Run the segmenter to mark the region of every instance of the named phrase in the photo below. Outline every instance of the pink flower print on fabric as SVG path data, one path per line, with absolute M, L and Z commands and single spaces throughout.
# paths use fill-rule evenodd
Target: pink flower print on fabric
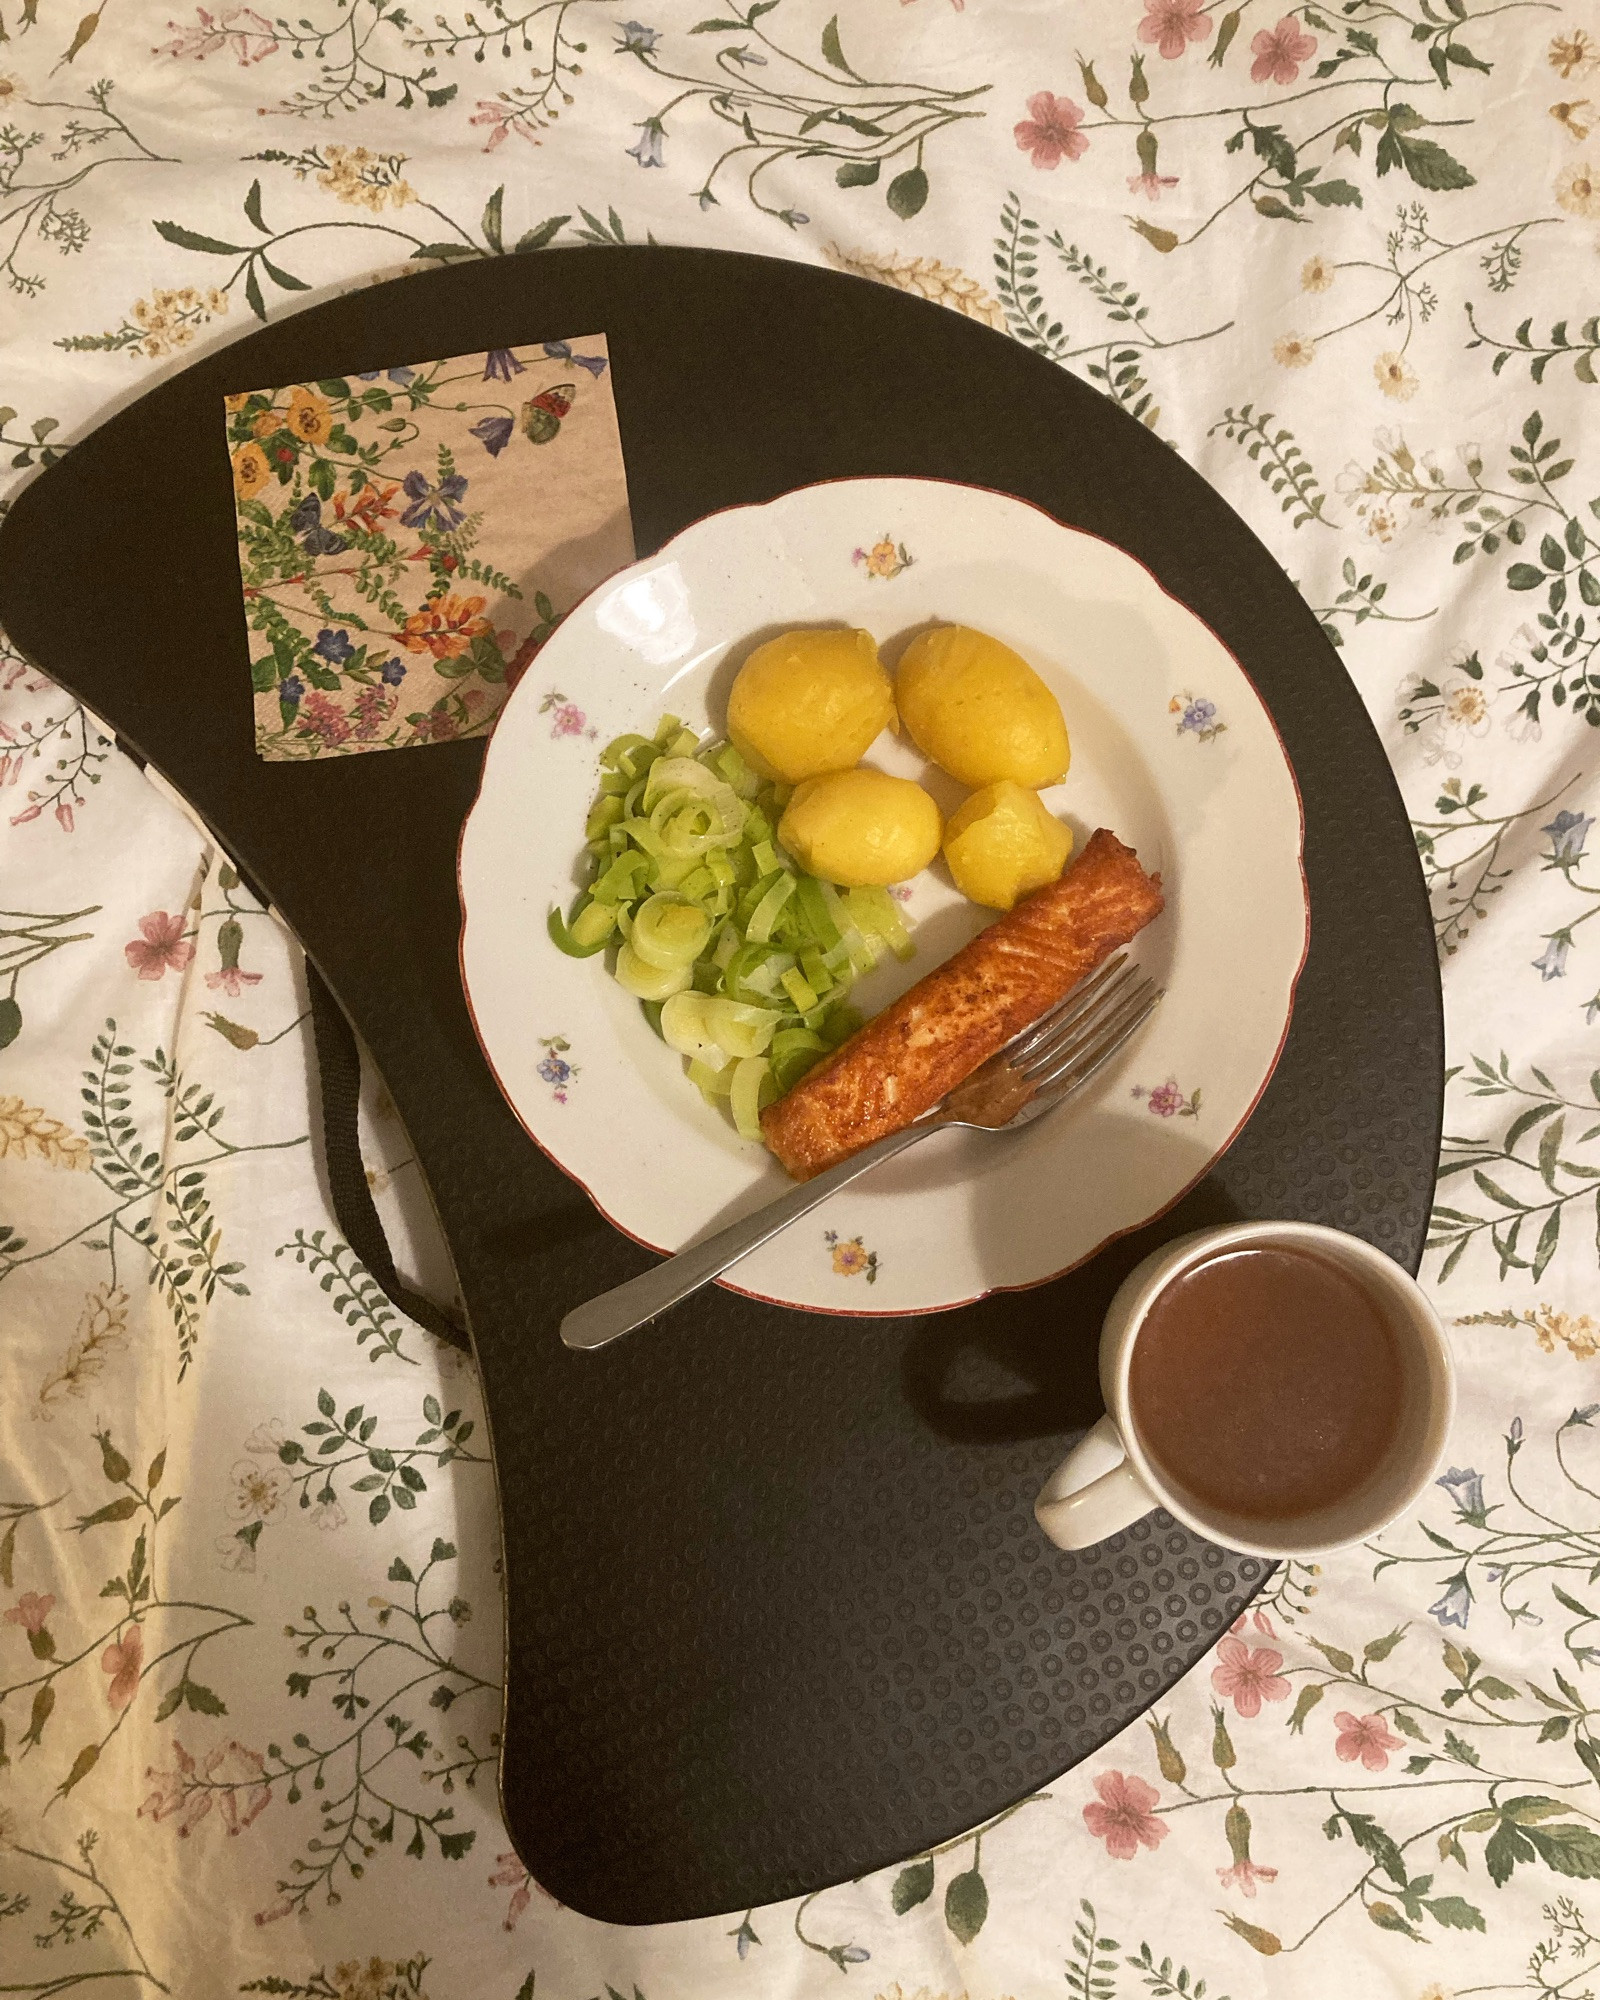
M 21 1626 L 31 1638 L 43 1630 L 56 1601 L 52 1594 L 41 1594 L 29 1591 L 20 1597 L 16 1605 L 3 1614 L 3 1621 Z
M 1029 119 L 1014 126 L 1014 135 L 1018 148 L 1029 154 L 1032 166 L 1039 169 L 1054 170 L 1063 158 L 1076 161 L 1088 150 L 1089 140 L 1078 128 L 1084 116 L 1083 109 L 1070 99 L 1043 90 L 1028 99 Z
M 1147 0 L 1147 11 L 1138 28 L 1139 40 L 1155 45 L 1163 58 L 1174 60 L 1182 56 L 1189 43 L 1207 39 L 1212 33 L 1213 24 L 1202 0 Z
M 1348 1711 L 1336 1713 L 1334 1720 L 1339 1731 L 1335 1744 L 1335 1753 L 1342 1762 L 1360 1761 L 1366 1770 L 1376 1773 L 1386 1769 L 1390 1754 L 1405 1747 L 1402 1739 L 1390 1730 L 1381 1715 L 1358 1716 Z
M 238 962 L 243 940 L 243 929 L 236 918 L 229 916 L 219 926 L 217 936 L 220 964 L 218 970 L 204 976 L 208 989 L 225 991 L 233 999 L 240 999 L 244 986 L 260 983 L 263 975 L 240 970 Z
M 1254 1899 L 1258 1882 L 1273 1882 L 1279 1873 L 1276 1867 L 1255 1863 L 1247 1856 L 1233 1864 L 1230 1868 L 1217 1870 L 1219 1880 L 1224 1888 L 1238 1888 L 1246 1897 Z
M 1134 1858 L 1141 1845 L 1154 1850 L 1171 1830 L 1167 1823 L 1153 1813 L 1159 1801 L 1159 1793 L 1139 1777 L 1112 1770 L 1095 1779 L 1095 1789 L 1100 1797 L 1083 1808 L 1083 1817 L 1093 1837 L 1104 1840 L 1110 1857 L 1125 1860 Z
M 107 1698 L 113 1710 L 122 1711 L 131 1702 L 138 1689 L 143 1661 L 143 1634 L 140 1625 L 135 1624 L 128 1627 L 122 1639 L 107 1646 L 101 1656 L 101 1669 L 111 1677 L 107 1692 Z
M 502 1923 L 504 1931 L 512 1931 L 531 1900 L 531 1877 L 515 1852 L 506 1852 L 497 1857 L 497 1868 L 487 1879 L 490 1886 L 513 1889 Z
M 152 911 L 137 921 L 140 937 L 127 942 L 124 947 L 125 959 L 141 980 L 153 981 L 160 979 L 168 969 L 183 971 L 195 957 L 195 945 L 183 937 L 183 916 L 163 911 Z
M 272 1786 L 266 1779 L 264 1757 L 235 1740 L 216 1746 L 200 1763 L 173 1738 L 174 1768 L 168 1772 L 148 1766 L 145 1775 L 156 1787 L 138 1808 L 138 1816 L 162 1820 L 176 1816 L 179 1838 L 186 1838 L 211 1811 L 214 1801 L 229 1833 L 236 1835 L 251 1824 L 272 1800 Z M 268 1920 L 258 1914 L 257 1923 Z
M 1251 46 L 1256 59 L 1251 67 L 1251 79 L 1257 83 L 1271 82 L 1284 87 L 1298 81 L 1301 65 L 1314 55 L 1318 46 L 1316 38 L 1304 32 L 1294 16 L 1284 16 L 1273 29 L 1256 33 Z
M 1218 1648 L 1218 1663 L 1212 1671 L 1212 1687 L 1225 1700 L 1231 1700 L 1239 1716 L 1249 1719 L 1259 1715 L 1263 1701 L 1277 1702 L 1286 1699 L 1291 1686 L 1279 1671 L 1283 1664 L 1283 1655 L 1272 1648 L 1252 1649 L 1241 1640 L 1231 1636 L 1221 1641 Z

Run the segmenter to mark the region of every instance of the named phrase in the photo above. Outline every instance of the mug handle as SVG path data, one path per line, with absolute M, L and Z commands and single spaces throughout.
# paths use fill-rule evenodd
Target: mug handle
M 1091 1547 L 1154 1509 L 1161 1503 L 1129 1461 L 1115 1422 L 1107 1413 L 1080 1439 L 1046 1483 L 1035 1502 L 1035 1518 L 1048 1539 L 1062 1549 L 1071 1551 Z

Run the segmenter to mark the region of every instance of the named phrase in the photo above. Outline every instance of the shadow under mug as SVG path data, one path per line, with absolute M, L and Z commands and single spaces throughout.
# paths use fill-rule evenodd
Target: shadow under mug
M 1169 1243 L 1137 1265 L 1114 1295 L 1102 1326 L 1099 1368 L 1107 1414 L 1077 1443 L 1047 1481 L 1035 1502 L 1035 1518 L 1049 1539 L 1064 1550 L 1087 1549 L 1160 1506 L 1195 1531 L 1236 1551 L 1275 1559 L 1318 1554 L 1363 1540 L 1412 1507 L 1436 1473 L 1454 1410 L 1454 1373 L 1444 1328 L 1416 1282 L 1388 1256 L 1360 1239 L 1320 1225 L 1289 1222 L 1247 1222 L 1194 1232 Z M 1376 1469 L 1354 1490 L 1321 1509 L 1275 1522 L 1256 1515 L 1233 1514 L 1197 1499 L 1150 1460 L 1128 1397 L 1133 1347 L 1157 1296 L 1185 1272 L 1223 1252 L 1270 1247 L 1314 1253 L 1341 1267 L 1381 1307 L 1401 1346 L 1403 1402 L 1391 1447 Z

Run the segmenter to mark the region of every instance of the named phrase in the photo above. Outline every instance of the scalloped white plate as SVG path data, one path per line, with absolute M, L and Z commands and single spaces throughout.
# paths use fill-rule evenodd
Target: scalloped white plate
M 817 485 L 702 520 L 576 606 L 538 656 L 500 714 L 460 849 L 463 980 L 481 1044 L 505 1095 L 530 1134 L 620 1228 L 656 1250 L 673 1251 L 772 1198 L 789 1184 L 778 1164 L 709 1108 L 600 959 L 570 960 L 547 939 L 547 909 L 571 901 L 601 746 L 617 733 L 651 729 L 665 709 L 706 733 L 721 732 L 730 680 L 754 643 L 790 626 L 839 623 L 871 629 L 891 666 L 911 634 L 932 621 L 976 625 L 1022 652 L 1058 693 L 1072 738 L 1072 771 L 1045 799 L 1084 838 L 1107 825 L 1163 877 L 1168 907 L 1133 948 L 1167 994 L 1151 1023 L 1078 1100 L 1014 1138 L 942 1133 L 830 1202 L 735 1269 L 736 1289 L 813 1310 L 884 1315 L 941 1309 L 1057 1276 L 1172 1205 L 1229 1145 L 1263 1091 L 1280 1053 L 1309 936 L 1299 792 L 1268 711 L 1231 653 L 1132 557 L 1007 495 L 924 479 L 858 479 Z M 855 996 L 871 1012 L 944 959 L 987 921 L 936 865 L 913 883 L 906 909 L 918 954 L 863 981 Z M 964 794 L 902 740 L 883 736 L 868 761 L 925 782 L 949 813 Z

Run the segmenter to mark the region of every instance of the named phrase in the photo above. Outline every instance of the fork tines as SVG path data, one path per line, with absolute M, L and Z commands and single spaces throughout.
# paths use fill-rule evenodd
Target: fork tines
M 1136 967 L 1128 966 L 1102 985 L 1090 1009 L 1057 1025 L 1019 1061 L 1012 1062 L 1019 1075 L 1034 1086 L 1034 1104 L 1078 1087 L 1115 1054 L 1152 1011 L 1161 996 L 1153 981 Z
M 1019 1070 L 1045 1039 L 1058 1029 L 1065 1029 L 1096 1007 L 1108 985 L 1128 962 L 1126 952 L 1119 952 L 1074 987 L 1059 1001 L 1018 1034 L 999 1053 L 999 1058 Z

